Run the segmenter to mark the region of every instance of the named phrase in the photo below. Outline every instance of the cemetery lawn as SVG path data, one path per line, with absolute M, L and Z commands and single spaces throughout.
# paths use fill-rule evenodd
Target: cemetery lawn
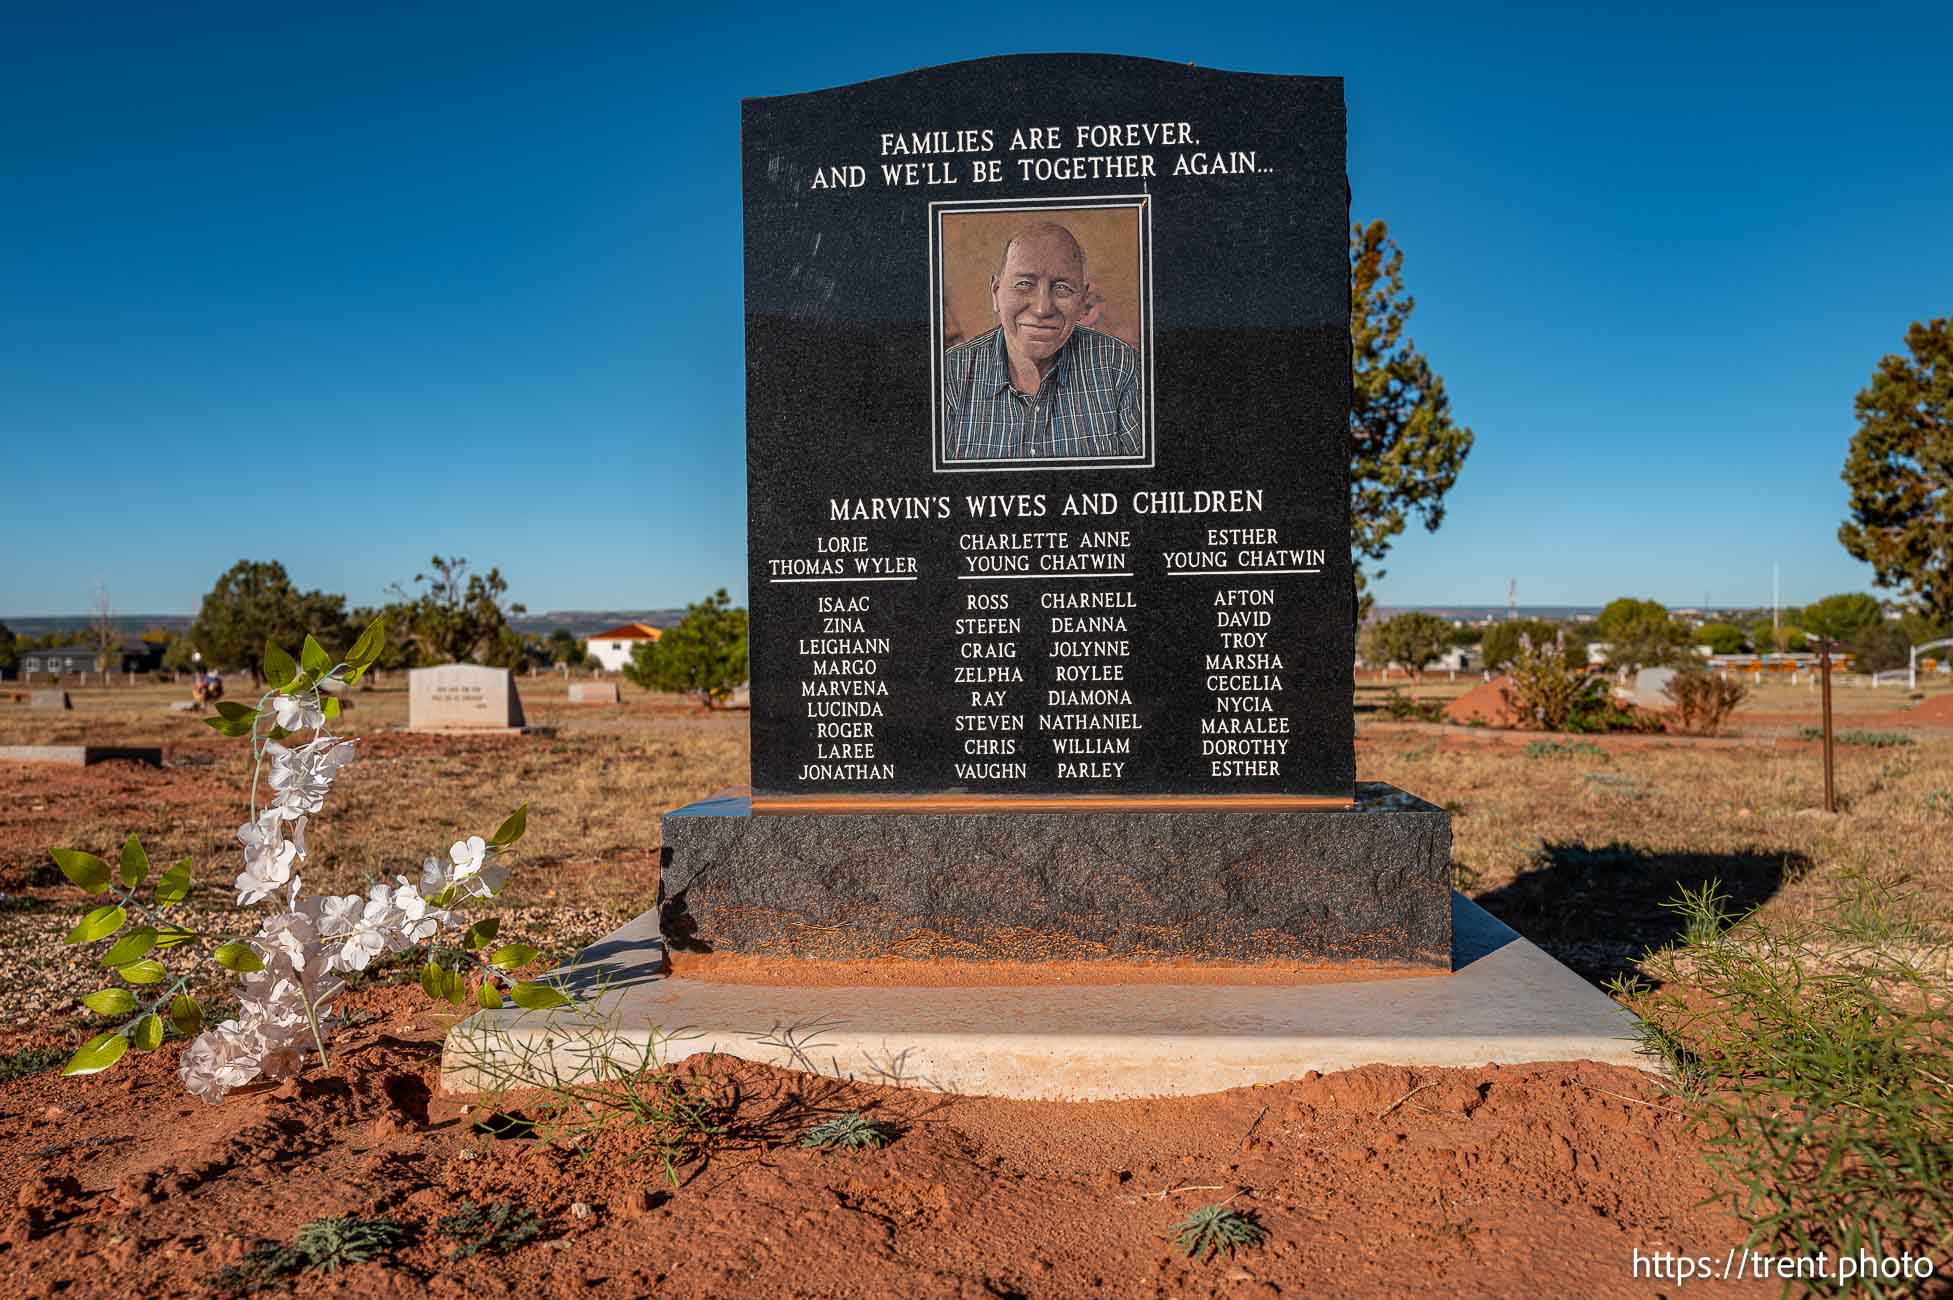
M 63 1080 L 51 1070 L 89 1030 L 74 999 L 102 980 L 61 937 L 81 907 L 45 855 L 53 843 L 108 853 L 135 829 L 158 862 L 193 855 L 199 886 L 184 906 L 215 928 L 254 925 L 230 906 L 245 750 L 165 706 L 179 689 L 79 690 L 67 715 L 0 709 L 0 743 L 164 744 L 164 769 L 118 762 L 82 769 L 0 762 L 0 1260 L 0 1294 L 210 1294 L 222 1269 L 251 1267 L 251 1246 L 336 1214 L 393 1218 L 406 1234 L 374 1260 L 303 1277 L 296 1285 L 337 1295 L 559 1294 L 587 1287 L 620 1294 L 755 1295 L 1399 1294 L 1405 1292 L 1647 1294 L 1629 1273 L 1633 1248 L 1722 1256 L 1748 1229 L 1717 1205 L 1699 1136 L 1653 1075 L 1586 1064 L 1420 1072 L 1379 1068 L 1171 1102 L 1015 1103 L 846 1084 L 699 1055 L 678 1060 L 657 1095 L 696 1103 L 635 1124 L 612 1120 L 577 1145 L 550 1127 L 551 1098 L 516 1095 L 470 1111 L 434 1089 L 440 1037 L 454 1016 L 390 973 L 353 990 L 332 1068 L 210 1108 L 183 1093 L 173 1071 L 179 1040 L 91 1079 Z M 1398 727 L 1365 711 L 1358 730 L 1358 776 L 1392 782 L 1452 809 L 1459 887 L 1593 981 L 1639 972 L 1644 949 L 1676 938 L 1683 922 L 1660 904 L 1710 880 L 1764 920 L 1815 916 L 1854 873 L 1892 887 L 1929 926 L 1953 914 L 1953 733 L 1906 725 L 1896 692 L 1843 693 L 1840 725 L 1912 740 L 1839 748 L 1839 815 L 1823 815 L 1820 756 L 1796 731 L 1816 710 L 1788 687 L 1738 717 L 1767 743 L 1706 749 L 1566 736 L 1554 747 Z M 451 738 L 404 734 L 404 680 L 359 693 L 344 729 L 363 745 L 309 837 L 308 887 L 341 892 L 402 871 L 527 801 L 530 824 L 501 913 L 503 934 L 565 953 L 639 911 L 654 898 L 660 811 L 745 781 L 747 719 L 625 687 L 622 705 L 569 707 L 560 681 L 523 682 L 528 718 L 555 736 Z M 1193 1264 L 1174 1249 L 1171 1228 L 1202 1205 L 1225 1201 L 1268 1229 L 1267 1245 Z M 535 1234 L 458 1260 L 440 1226 L 463 1198 L 536 1216 Z M 820 1153 L 796 1145 L 807 1126 L 853 1111 L 894 1129 L 882 1149 Z M 1776 1294 L 1776 1288 L 1696 1283 L 1687 1294 Z M 497 1109 L 518 1117 L 495 1137 L 477 1126 Z M 658 1133 L 678 1185 L 646 1153 Z

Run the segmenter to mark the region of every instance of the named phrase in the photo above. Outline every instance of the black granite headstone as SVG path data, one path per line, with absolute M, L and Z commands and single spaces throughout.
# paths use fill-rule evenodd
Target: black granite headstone
M 986 59 L 802 95 L 747 101 L 743 110 L 754 807 L 812 796 L 843 804 L 849 796 L 1243 796 L 1262 806 L 1351 799 L 1353 611 L 1349 540 L 1348 214 L 1342 80 L 1230 73 L 1121 56 L 1035 55 Z

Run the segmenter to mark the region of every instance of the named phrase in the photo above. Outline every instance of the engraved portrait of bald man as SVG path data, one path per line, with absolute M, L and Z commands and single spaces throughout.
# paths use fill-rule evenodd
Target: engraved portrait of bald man
M 989 301 L 997 322 L 994 328 L 947 349 L 943 364 L 944 458 L 948 462 L 1133 456 L 1144 450 L 1140 410 L 1140 356 L 1135 347 L 1082 322 L 1088 315 L 1091 290 L 1085 250 L 1069 229 L 1055 222 L 1041 221 L 1021 228 L 1006 241 L 990 281 Z

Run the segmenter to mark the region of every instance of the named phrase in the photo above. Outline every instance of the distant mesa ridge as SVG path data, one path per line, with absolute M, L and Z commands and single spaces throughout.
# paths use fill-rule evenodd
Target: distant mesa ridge
M 656 609 L 652 610 L 566 610 L 516 616 L 509 623 L 520 633 L 544 636 L 558 628 L 565 628 L 580 638 L 627 623 L 643 623 L 659 629 L 675 625 L 684 618 L 684 609 Z M 92 615 L 31 616 L 0 615 L 0 622 L 17 635 L 32 636 L 83 631 L 94 625 Z M 186 633 L 194 617 L 189 614 L 116 614 L 116 627 L 130 639 L 151 628 L 161 627 L 177 634 Z

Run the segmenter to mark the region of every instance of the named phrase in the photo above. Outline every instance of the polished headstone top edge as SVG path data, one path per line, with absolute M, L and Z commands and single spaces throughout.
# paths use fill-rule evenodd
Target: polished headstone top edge
M 1263 808 L 1228 809 L 1211 807 L 1182 809 L 1132 808 L 1025 810 L 1021 808 L 991 811 L 977 809 L 897 811 L 880 809 L 860 812 L 768 812 L 768 819 L 786 816 L 855 817 L 926 816 L 1040 816 L 1101 817 L 1112 815 L 1203 817 L 1222 815 L 1235 817 L 1258 816 L 1344 816 L 1386 813 L 1443 814 L 1443 809 L 1385 782 L 1356 782 L 1352 805 L 1275 810 Z M 664 813 L 663 817 L 746 817 L 752 815 L 752 795 L 726 791 Z
M 939 72 L 1012 62 L 1029 63 L 1087 59 L 1110 63 L 1178 70 L 1184 72 L 1293 83 L 1304 82 L 1343 84 L 1344 78 L 1339 75 L 1293 74 L 1229 69 L 1143 56 L 1086 51 L 998 54 L 940 64 L 924 65 L 855 82 L 839 83 L 805 90 L 741 98 L 742 105 L 758 105 L 897 81 L 923 73 Z

